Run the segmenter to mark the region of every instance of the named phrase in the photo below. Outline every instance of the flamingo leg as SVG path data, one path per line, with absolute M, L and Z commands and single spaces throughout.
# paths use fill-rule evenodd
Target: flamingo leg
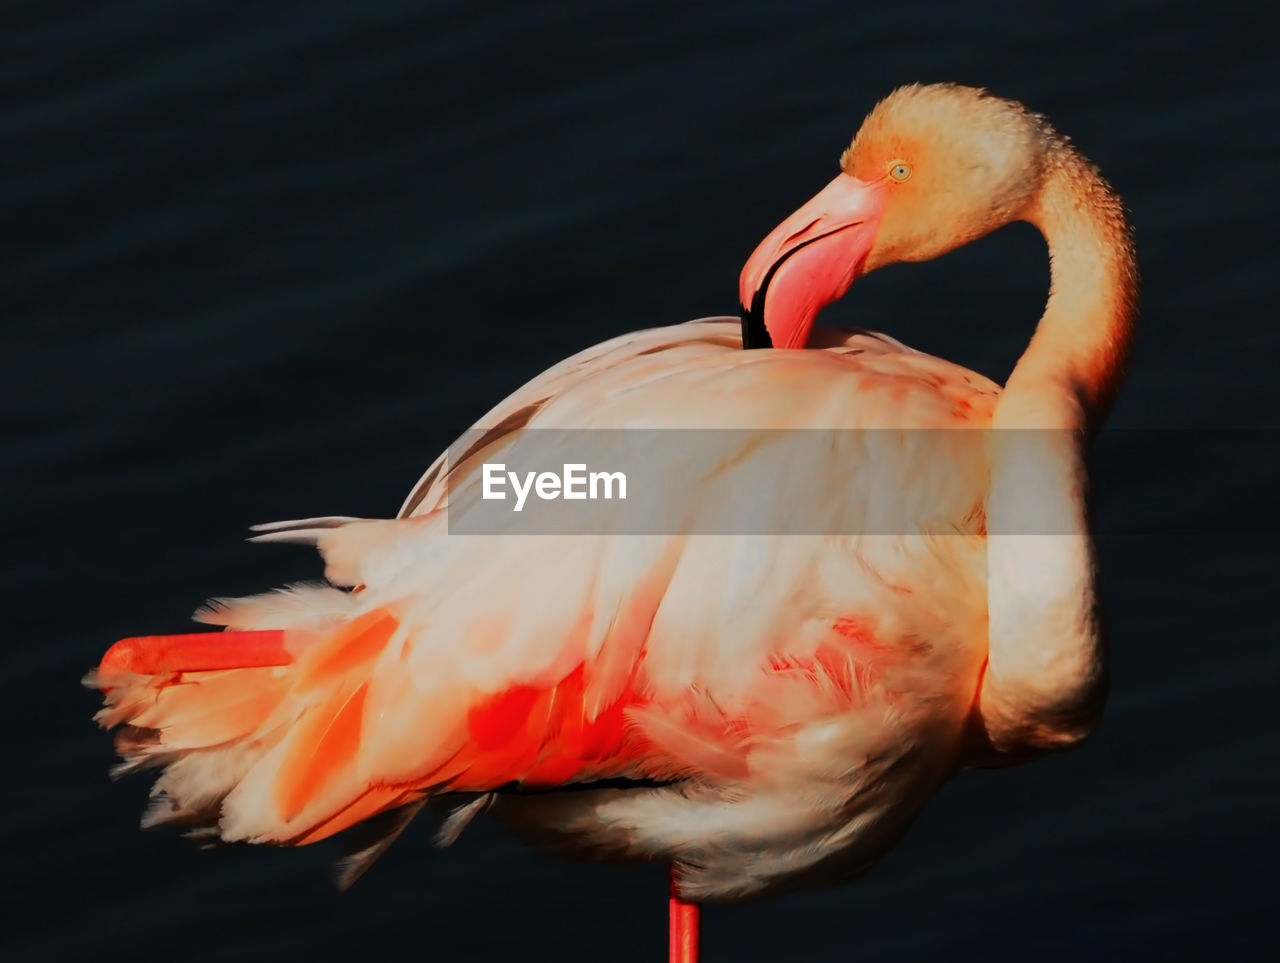
M 670 874 L 669 921 L 669 963 L 698 963 L 700 944 L 700 907 L 698 903 L 685 901 L 679 897 L 675 867 L 671 866 Z

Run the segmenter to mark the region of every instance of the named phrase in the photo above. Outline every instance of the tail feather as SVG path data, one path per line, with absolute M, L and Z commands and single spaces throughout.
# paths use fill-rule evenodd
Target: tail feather
M 270 533 L 281 533 L 338 528 L 348 524 L 368 520 L 359 517 L 347 516 L 319 516 L 310 518 L 262 523 L 251 526 L 250 530 L 255 532 Z M 256 540 L 266 540 L 259 536 Z
M 383 812 L 360 824 L 361 829 L 354 833 L 350 842 L 344 849 L 344 855 L 335 863 L 333 878 L 335 886 L 341 891 L 349 889 L 395 841 L 427 802 L 425 796 Z
M 298 628 L 148 636 L 122 640 L 111 647 L 85 682 L 103 692 L 105 705 L 95 718 L 106 728 L 121 726 L 115 745 L 122 758 L 116 776 L 161 766 L 143 826 L 175 825 L 211 828 L 220 839 L 298 844 L 316 841 L 388 809 L 402 806 L 422 796 L 405 786 L 382 787 L 361 783 L 355 764 L 370 670 L 398 627 L 397 619 L 383 608 L 326 627 L 316 627 L 309 611 L 300 612 Z M 249 601 L 225 603 L 215 614 L 234 620 Z M 362 867 L 374 860 L 380 850 L 362 856 Z
M 152 789 L 152 800 L 142 819 L 143 828 L 173 825 L 216 827 L 221 817 L 222 801 L 248 773 L 260 757 L 265 739 L 225 747 L 174 753 Z
M 112 646 L 85 682 L 103 693 L 104 705 L 95 718 L 105 728 L 120 727 L 115 744 L 123 761 L 112 771 L 115 777 L 151 768 L 160 769 L 143 826 L 176 825 L 189 828 L 205 842 L 262 842 L 296 846 L 317 841 L 392 809 L 396 817 L 380 821 L 376 838 L 350 849 L 338 877 L 346 886 L 365 870 L 403 829 L 428 793 L 414 783 L 378 781 L 361 745 L 377 659 L 397 642 L 400 623 L 387 607 L 372 607 L 369 593 L 343 587 L 385 583 L 413 551 L 407 533 L 421 529 L 413 522 L 324 517 L 255 526 L 255 540 L 315 543 L 325 558 L 328 583 L 298 585 L 248 598 L 213 600 L 196 613 L 196 619 L 226 630 L 124 639 Z M 445 747 L 442 762 L 456 749 Z
M 222 669 L 286 665 L 293 659 L 284 645 L 284 632 L 279 630 L 224 632 L 126 638 L 115 643 L 104 656 L 98 668 L 98 677 L 109 684 L 111 677 L 126 674 L 157 676 Z
M 289 738 L 289 746 L 276 778 L 275 797 L 278 810 L 285 821 L 291 821 L 315 798 L 347 768 L 353 765 L 358 750 L 367 683 L 340 689 L 326 704 L 306 713 Z
M 341 807 L 333 807 L 333 815 L 317 823 L 288 842 L 297 845 L 305 845 L 320 841 L 364 822 L 387 811 L 401 806 L 425 794 L 401 787 L 372 787 Z
M 184 750 L 208 748 L 249 737 L 265 723 L 280 705 L 279 667 L 248 667 L 240 670 L 185 673 L 181 682 L 159 688 L 154 693 L 154 701 L 131 717 L 132 725 L 153 730 L 163 730 L 163 744 L 167 750 Z
M 308 652 L 307 658 L 299 667 L 299 675 L 295 684 L 302 691 L 326 686 L 336 679 L 340 679 L 365 666 L 384 650 L 398 625 L 396 618 L 384 609 L 374 609 L 344 624 Z
M 146 729 L 126 724 L 117 732 L 114 742 L 114 746 L 118 754 L 125 760 L 112 767 L 109 774 L 114 781 L 140 771 L 168 764 L 176 757 L 175 753 L 164 751 L 159 747 L 159 733 L 152 729 Z
M 347 587 L 378 582 L 377 571 L 389 565 L 394 568 L 400 564 L 400 546 L 417 528 L 416 522 L 400 519 L 390 520 L 331 517 L 254 526 L 253 530 L 260 533 L 248 539 L 256 543 L 285 543 L 314 545 L 319 549 L 326 562 L 325 576 L 333 585 Z
M 292 629 L 319 629 L 337 624 L 351 615 L 357 603 L 351 592 L 328 585 L 300 584 L 283 589 L 245 598 L 210 600 L 194 614 L 195 621 L 236 630 L 264 630 L 285 627 Z

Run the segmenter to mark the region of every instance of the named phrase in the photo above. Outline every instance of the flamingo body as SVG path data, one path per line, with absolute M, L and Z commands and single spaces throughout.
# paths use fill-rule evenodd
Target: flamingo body
M 159 785 L 186 816 L 188 783 L 221 800 L 222 838 L 272 842 L 315 841 L 390 805 L 440 793 L 481 793 L 633 778 L 647 785 L 541 796 L 507 793 L 489 802 L 524 832 L 596 855 L 674 858 L 683 866 L 682 893 L 699 898 L 741 896 L 781 886 L 818 864 L 864 865 L 880 854 L 956 764 L 984 655 L 980 461 L 961 431 L 954 451 L 972 460 L 972 471 L 935 472 L 936 441 L 911 447 L 914 430 L 982 424 L 999 393 L 991 381 L 877 335 L 853 333 L 818 351 L 742 353 L 735 318 L 639 333 L 590 350 L 524 386 L 477 426 L 498 436 L 482 457 L 495 462 L 536 429 L 628 424 L 638 428 L 759 428 L 770 412 L 761 387 L 786 390 L 787 410 L 771 413 L 776 425 L 840 429 L 830 465 L 807 465 L 794 494 L 777 487 L 744 500 L 752 508 L 783 510 L 795 497 L 814 497 L 813 478 L 839 479 L 828 495 L 844 509 L 836 530 L 855 532 L 883 492 L 884 462 L 863 477 L 838 469 L 871 443 L 900 460 L 891 476 L 932 482 L 914 505 L 919 531 L 957 533 L 871 537 L 709 535 L 449 537 L 447 505 L 479 480 L 479 458 L 428 473 L 407 517 L 396 521 L 324 520 L 271 526 L 267 539 L 313 541 L 326 556 L 330 582 L 363 589 L 306 588 L 220 605 L 203 617 L 237 630 L 284 630 L 290 665 L 259 670 L 268 693 L 243 712 L 245 732 L 225 746 L 227 712 L 219 712 L 218 743 L 176 761 Z M 730 450 L 708 453 L 707 464 L 732 466 L 708 478 L 684 477 L 655 509 L 674 518 L 758 485 L 754 463 L 737 450 L 751 434 L 725 430 L 707 435 Z M 225 682 L 246 699 L 247 666 L 211 673 L 207 660 L 179 678 L 145 677 L 162 704 Z M 165 728 L 165 747 L 199 745 L 175 718 L 153 710 L 131 722 Z M 523 412 L 524 429 L 506 430 L 515 411 Z
M 424 474 L 395 520 L 323 518 L 261 526 L 259 540 L 313 543 L 324 556 L 328 583 L 210 604 L 198 617 L 232 632 L 224 645 L 206 636 L 128 639 L 107 653 L 94 681 L 106 694 L 103 725 L 127 724 L 117 742 L 129 768 L 164 766 L 146 823 L 195 823 L 225 841 L 309 844 L 378 815 L 377 832 L 348 858 L 344 883 L 363 872 L 425 804 L 455 807 L 438 832 L 446 844 L 486 809 L 541 845 L 606 858 L 671 860 L 683 900 L 738 899 L 853 876 L 887 852 L 943 780 L 970 764 L 1014 761 L 1077 742 L 1097 718 L 1105 664 L 1085 503 L 1084 444 L 1115 392 L 1131 326 L 1134 279 L 1124 220 L 1104 181 L 1036 116 L 981 92 L 945 86 L 901 90 L 875 110 L 845 156 L 843 174 L 762 242 L 742 273 L 746 324 L 720 318 L 622 336 L 563 361 L 508 397 Z M 1020 216 L 1040 225 L 1054 254 L 1054 292 L 1036 335 L 1006 387 L 881 335 L 814 328 L 817 310 L 878 264 L 934 256 Z M 483 464 L 517 462 L 556 432 L 592 432 L 600 465 L 626 460 L 639 432 L 699 431 L 696 450 L 654 449 L 665 483 L 638 495 L 653 529 L 638 534 L 602 513 L 584 531 L 523 535 L 516 515 L 481 515 Z M 1016 526 L 1027 517 L 1052 519 L 1054 531 L 1030 535 Z M 799 350 L 742 351 L 742 329 L 761 342 Z M 959 133 L 935 136 L 962 108 L 972 116 Z M 823 432 L 819 446 L 786 447 L 805 432 Z

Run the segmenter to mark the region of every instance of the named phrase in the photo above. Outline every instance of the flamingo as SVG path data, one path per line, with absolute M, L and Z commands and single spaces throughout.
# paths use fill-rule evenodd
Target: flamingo
M 698 905 L 844 881 L 883 857 L 942 783 L 963 768 L 1015 763 L 1077 744 L 1094 726 L 1105 700 L 1106 654 L 1087 504 L 1087 450 L 1120 387 L 1134 331 L 1138 274 L 1122 203 L 1096 169 L 1041 116 L 979 89 L 943 84 L 900 88 L 876 105 L 841 158 L 839 175 L 763 240 L 741 272 L 742 315 L 628 334 L 579 353 L 535 378 L 484 416 L 464 457 L 441 456 L 413 489 L 396 519 L 319 518 L 260 526 L 257 540 L 313 543 L 326 559 L 326 582 L 208 604 L 196 617 L 221 631 L 124 639 L 110 648 L 89 680 L 106 698 L 96 720 L 118 732 L 119 772 L 161 768 L 143 825 L 184 824 L 214 840 L 300 846 L 364 823 L 337 869 L 342 887 L 363 873 L 423 807 L 444 808 L 437 841 L 446 845 L 484 811 L 544 847 L 602 859 L 666 860 L 671 867 L 671 960 L 697 959 Z M 1003 389 L 985 377 L 877 334 L 819 329 L 815 317 L 859 276 L 888 263 L 931 259 L 1018 219 L 1039 227 L 1051 250 L 1051 294 L 1034 334 Z M 509 460 L 543 428 L 733 428 L 704 434 L 709 459 L 652 497 L 666 531 L 519 536 L 497 524 L 481 535 L 450 534 L 448 515 L 476 492 L 484 464 Z M 764 522 L 781 520 L 802 501 L 827 511 L 830 533 L 714 534 L 697 529 L 698 518 L 744 489 Z M 765 430 L 827 428 L 842 438 L 762 485 L 752 456 Z M 895 532 L 869 530 L 886 497 L 901 517 Z M 611 432 L 605 444 L 626 447 L 628 432 Z

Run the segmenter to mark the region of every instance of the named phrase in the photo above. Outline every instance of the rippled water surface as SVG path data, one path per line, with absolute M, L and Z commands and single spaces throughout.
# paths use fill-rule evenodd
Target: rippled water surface
M 319 574 L 307 552 L 243 544 L 246 524 L 312 514 L 388 515 L 435 453 L 506 392 L 571 351 L 622 331 L 736 310 L 736 272 L 758 238 L 829 178 L 848 135 L 874 100 L 903 81 L 947 79 L 987 85 L 1051 115 L 1104 169 L 1133 208 L 1146 280 L 1141 351 L 1097 464 L 1104 579 L 1114 646 L 1112 698 L 1106 721 L 1084 749 L 1021 769 L 966 775 L 947 786 L 896 852 L 868 877 L 844 889 L 706 913 L 708 960 L 1264 959 L 1275 951 L 1280 651 L 1276 618 L 1280 450 L 1272 387 L 1280 340 L 1275 303 L 1278 68 L 1263 4 L 1236 4 L 1207 17 L 1169 3 L 521 3 L 9 3 L 0 34 L 2 380 L 6 725 L 4 958 L 344 959 L 391 954 L 419 959 L 661 959 L 666 931 L 662 870 L 564 864 L 532 854 L 487 826 L 444 853 L 413 831 L 347 896 L 332 893 L 325 874 L 332 849 L 198 851 L 174 835 L 136 830 L 145 782 L 108 783 L 109 739 L 88 723 L 96 700 L 75 682 L 116 636 L 182 629 L 197 602 Z M 893 335 L 999 378 L 1008 373 L 1044 300 L 1047 274 L 1043 244 L 1019 226 L 930 264 L 891 269 L 862 281 L 831 316 Z

